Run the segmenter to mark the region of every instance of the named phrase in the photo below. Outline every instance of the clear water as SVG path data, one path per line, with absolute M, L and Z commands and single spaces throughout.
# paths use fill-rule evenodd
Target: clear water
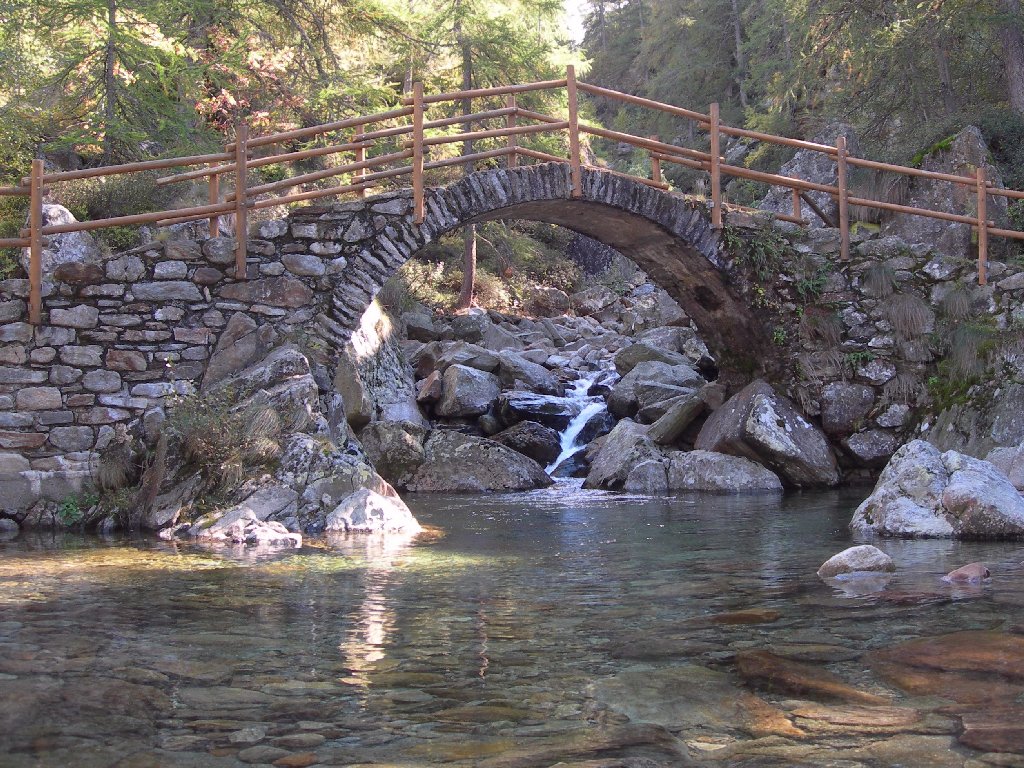
M 863 492 L 802 494 L 781 499 L 712 496 L 648 499 L 583 492 L 564 486 L 516 496 L 411 497 L 418 519 L 441 532 L 412 542 L 366 540 L 316 541 L 291 554 L 213 552 L 146 539 L 106 540 L 35 534 L 0 543 L 0 766 L 230 766 L 250 764 L 552 766 L 647 768 L 688 764 L 754 766 L 1021 765 L 1019 756 L 990 757 L 959 742 L 960 715 L 942 694 L 903 691 L 875 673 L 871 654 L 909 640 L 978 629 L 1009 633 L 1024 614 L 1024 559 L 1019 545 L 914 541 L 882 543 L 900 569 L 884 591 L 862 594 L 823 584 L 813 573 L 824 559 L 852 543 L 844 525 Z M 751 648 L 793 653 L 857 690 L 884 698 L 884 707 L 866 707 L 812 693 L 792 693 L 740 677 L 735 655 Z M 982 587 L 954 587 L 939 578 L 954 567 L 981 559 L 995 576 Z M 1014 670 L 972 672 L 995 686 L 1018 675 Z M 1000 706 L 1021 707 L 1011 686 Z

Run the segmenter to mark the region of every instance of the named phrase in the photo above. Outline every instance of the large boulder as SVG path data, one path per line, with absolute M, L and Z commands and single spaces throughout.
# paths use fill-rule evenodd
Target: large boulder
M 884 536 L 977 539 L 1015 539 L 1024 537 L 1024 501 L 1006 476 L 990 463 L 952 451 L 942 452 L 923 440 L 913 440 L 897 450 L 881 475 L 872 493 L 855 511 L 850 527 L 856 531 L 876 533 Z
M 400 498 L 383 496 L 369 489 L 360 489 L 344 499 L 337 506 L 326 518 L 324 531 L 328 533 L 419 533 L 422 529 L 407 506 Z
M 934 250 L 954 260 L 972 258 L 972 228 L 970 224 L 955 223 L 926 217 L 893 214 L 883 217 L 882 232 L 888 235 L 894 235 L 909 243 L 926 243 Z M 998 168 L 991 164 L 989 149 L 979 129 L 974 126 L 967 126 L 956 135 L 946 148 L 932 153 L 923 159 L 922 169 L 960 176 L 974 176 L 977 168 L 984 167 L 989 180 L 999 189 L 1003 186 Z M 961 214 L 975 206 L 975 186 L 923 179 L 910 179 L 906 195 L 901 202 L 910 206 L 948 213 Z M 988 201 L 987 215 L 1001 227 L 1008 226 L 1007 197 L 991 196 Z
M 424 443 L 427 432 L 421 425 L 410 422 L 379 421 L 369 424 L 359 435 L 359 440 L 368 458 L 378 473 L 391 484 L 400 488 L 405 486 L 425 459 Z
M 849 382 L 831 382 L 824 386 L 821 393 L 821 420 L 823 430 L 830 435 L 844 436 L 853 433 L 864 425 L 875 401 L 875 389 L 866 385 Z
M 579 403 L 565 398 L 520 391 L 503 392 L 498 398 L 496 409 L 503 424 L 511 426 L 522 421 L 533 421 L 560 431 L 565 429 L 580 411 Z
M 668 479 L 669 491 L 703 491 L 726 493 L 782 492 L 782 484 L 778 476 L 758 463 L 740 457 L 700 450 L 686 452 L 675 451 L 669 454 Z
M 409 491 L 436 492 L 522 491 L 549 486 L 552 481 L 537 462 L 497 442 L 452 431 L 435 430 L 425 444 L 425 460 L 406 487 Z
M 818 152 L 803 149 L 796 152 L 792 159 L 782 165 L 779 174 L 826 185 L 835 185 L 837 181 L 837 167 L 832 156 Z M 793 213 L 792 195 L 789 189 L 774 187 L 757 205 L 761 210 L 788 215 Z M 855 154 L 859 152 L 856 137 L 850 125 L 838 124 L 826 128 L 812 139 L 816 143 L 836 146 L 837 136 L 846 136 L 849 153 Z M 812 191 L 807 194 L 830 218 L 833 226 L 839 223 L 838 204 L 834 197 L 826 193 Z M 801 202 L 801 216 L 812 227 L 818 228 L 827 226 L 806 203 Z
M 435 413 L 442 418 L 461 418 L 482 415 L 490 409 L 497 399 L 501 389 L 498 379 L 492 374 L 466 366 L 456 364 L 449 367 L 444 372 L 442 379 L 442 397 L 435 407 Z
M 787 485 L 797 487 L 831 487 L 839 483 L 839 474 L 835 459 L 824 434 L 800 414 L 794 405 L 765 382 L 758 380 L 743 389 L 710 416 L 695 441 L 695 449 L 741 456 L 766 466 L 780 476 Z
M 96 264 L 102 266 L 103 261 L 101 249 L 89 232 L 72 232 L 46 236 L 48 243 L 41 251 L 42 275 L 50 275 L 62 265 L 72 263 L 81 265 Z M 62 205 L 49 203 L 42 206 L 42 226 L 47 227 L 71 224 L 78 221 L 73 214 Z M 22 253 L 22 263 L 27 273 L 29 270 L 29 249 L 25 248 Z
M 510 350 L 504 350 L 498 354 L 499 363 L 497 375 L 502 385 L 508 388 L 521 388 L 544 394 L 561 396 L 564 392 L 564 387 L 556 376 L 543 366 L 528 360 L 520 354 Z
M 532 421 L 522 421 L 494 435 L 490 438 L 536 461 L 545 467 L 560 455 L 561 449 L 559 433 L 552 429 Z
M 1024 444 L 1014 447 L 1002 447 L 996 448 L 989 452 L 985 460 L 992 464 L 1007 477 L 1018 491 L 1024 490 Z
M 625 376 L 639 363 L 653 360 L 663 362 L 671 366 L 678 365 L 691 365 L 692 361 L 678 352 L 664 346 L 642 342 L 637 342 L 624 347 L 615 354 L 613 359 L 616 370 L 620 375 Z
M 647 427 L 625 418 L 617 424 L 603 439 L 600 447 L 593 459 L 583 487 L 591 489 L 622 490 L 632 470 L 647 461 L 664 462 L 664 455 L 660 449 L 647 435 Z
M 646 360 L 638 363 L 614 385 L 608 399 L 609 410 L 617 417 L 633 417 L 640 407 L 637 387 L 641 384 L 646 385 L 659 384 L 686 388 L 697 389 L 705 383 L 703 378 L 688 362 L 672 365 L 660 360 Z
M 853 574 L 879 572 L 888 573 L 896 570 L 894 562 L 888 554 L 871 545 L 862 545 L 849 548 L 833 556 L 820 566 L 816 574 L 821 578 L 831 578 L 847 576 Z

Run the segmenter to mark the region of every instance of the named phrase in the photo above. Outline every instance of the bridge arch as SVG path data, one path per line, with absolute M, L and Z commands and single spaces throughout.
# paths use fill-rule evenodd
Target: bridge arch
M 427 190 L 423 224 L 413 225 L 410 213 L 411 191 L 402 191 L 370 199 L 333 206 L 302 209 L 292 214 L 292 222 L 317 225 L 319 237 L 353 243 L 356 248 L 346 248 L 348 264 L 335 281 L 328 315 L 331 334 L 345 340 L 384 283 L 416 252 L 445 234 L 471 223 L 508 218 L 533 220 L 564 226 L 615 248 L 647 272 L 651 279 L 673 296 L 696 323 L 709 347 L 719 358 L 725 350 L 757 349 L 765 334 L 749 305 L 730 287 L 736 282 L 731 262 L 721 247 L 719 232 L 712 228 L 703 209 L 688 200 L 604 171 L 583 170 L 580 198 L 571 198 L 568 166 L 553 163 L 477 172 L 444 187 Z

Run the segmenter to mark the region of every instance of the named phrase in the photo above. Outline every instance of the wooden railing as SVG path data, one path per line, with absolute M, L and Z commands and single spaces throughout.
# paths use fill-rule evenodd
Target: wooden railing
M 988 236 L 1024 239 L 1024 232 L 998 228 L 986 216 L 989 195 L 1024 200 L 1024 192 L 994 188 L 982 168 L 967 177 L 878 162 L 848 155 L 844 136 L 832 146 L 722 125 L 717 103 L 705 114 L 578 81 L 571 66 L 564 79 L 424 96 L 419 82 L 398 109 L 252 138 L 245 123 L 238 125 L 235 139 L 220 153 L 146 161 L 83 170 L 45 173 L 42 160 L 36 160 L 19 187 L 0 187 L 0 195 L 20 195 L 29 197 L 28 225 L 16 238 L 0 239 L 0 248 L 29 248 L 30 323 L 41 322 L 41 252 L 47 236 L 118 226 L 152 224 L 159 226 L 208 219 L 212 237 L 219 235 L 221 217 L 233 217 L 236 236 L 235 276 L 246 279 L 248 211 L 348 193 L 363 197 L 367 190 L 398 177 L 411 177 L 413 221 L 424 221 L 425 174 L 435 169 L 503 158 L 509 168 L 523 161 L 568 163 L 573 197 L 581 196 L 581 170 L 586 166 L 581 153 L 581 133 L 627 144 L 647 152 L 650 159 L 650 179 L 602 169 L 662 190 L 671 189 L 662 176 L 662 163 L 671 163 L 710 174 L 710 209 L 713 227 L 723 226 L 723 176 L 742 178 L 792 190 L 792 213 L 774 215 L 779 220 L 805 225 L 801 203 L 806 203 L 827 225 L 840 227 L 842 260 L 850 258 L 850 206 L 859 206 L 971 225 L 978 233 L 978 281 L 986 284 Z M 198 168 L 157 179 L 159 185 L 207 179 L 208 205 L 49 226 L 42 225 L 42 205 L 50 185 L 83 179 L 194 166 Z M 848 171 L 851 166 L 973 187 L 976 191 L 976 211 L 961 215 L 851 196 Z M 579 118 L 579 93 L 616 100 L 694 122 L 710 137 L 708 153 L 588 124 Z M 727 163 L 721 155 L 722 136 L 741 137 L 824 154 L 837 164 L 837 183 L 833 185 L 757 171 Z M 249 171 L 266 166 L 336 155 L 351 156 L 348 162 L 284 179 L 249 186 Z M 567 120 L 519 107 L 517 94 L 566 89 L 568 106 Z M 473 100 L 495 100 L 503 96 L 504 107 L 428 120 L 430 106 Z M 429 161 L 431 147 L 502 138 L 505 146 Z M 568 158 L 521 145 L 519 137 L 567 133 Z M 821 192 L 838 200 L 839 222 L 833 222 L 807 194 Z M 283 152 L 281 146 L 341 133 L 344 142 Z M 283 190 L 305 186 L 340 176 L 348 177 L 343 184 L 281 194 Z M 221 178 L 234 176 L 234 192 L 222 195 Z M 502 119 L 504 127 L 472 129 Z M 447 135 L 440 130 L 459 125 L 462 131 Z M 256 156 L 255 152 L 274 146 L 278 151 Z M 757 210 L 729 205 L 733 210 Z

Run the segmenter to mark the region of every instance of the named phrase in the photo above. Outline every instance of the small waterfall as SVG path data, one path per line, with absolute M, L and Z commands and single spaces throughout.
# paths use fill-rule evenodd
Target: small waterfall
M 593 417 L 606 409 L 606 403 L 602 397 L 594 397 L 588 396 L 588 392 L 595 382 L 606 374 L 601 371 L 597 371 L 576 381 L 566 395 L 566 399 L 580 406 L 579 412 L 568 424 L 560 437 L 561 452 L 558 456 L 544 471 L 553 475 L 560 466 L 585 448 L 585 444 L 578 444 L 578 440 L 581 433 Z

